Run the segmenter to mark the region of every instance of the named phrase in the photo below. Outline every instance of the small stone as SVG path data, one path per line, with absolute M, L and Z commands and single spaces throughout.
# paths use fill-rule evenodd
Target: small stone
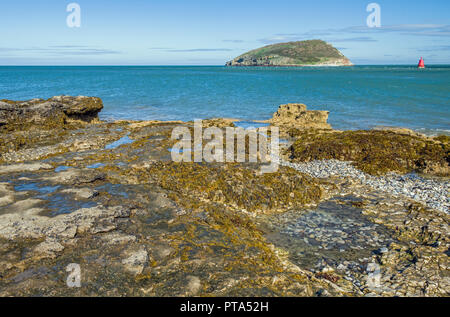
M 131 253 L 130 254 L 126 259 L 122 260 L 122 264 L 126 265 L 125 266 L 125 269 L 132 273 L 136 275 L 141 274 L 144 269 L 144 268 L 148 261 L 148 254 L 146 250 L 145 249 L 141 249 L 141 250 Z
M 192 296 L 197 294 L 201 289 L 201 280 L 196 276 L 188 276 L 187 279 L 187 291 L 188 295 Z
M 47 257 L 55 258 L 56 257 L 56 253 L 60 252 L 64 250 L 64 246 L 60 244 L 57 240 L 49 238 L 43 242 L 37 245 L 33 250 L 34 254 L 38 255 L 36 256 L 43 255 Z
M 77 198 L 86 199 L 90 199 L 98 195 L 98 191 L 90 189 L 91 188 L 75 188 L 73 189 L 67 189 L 62 191 L 63 193 L 67 193 L 74 194 Z

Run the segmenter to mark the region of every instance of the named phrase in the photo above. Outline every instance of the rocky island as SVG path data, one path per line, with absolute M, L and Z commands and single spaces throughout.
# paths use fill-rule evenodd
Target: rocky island
M 447 136 L 429 137 L 403 129 L 336 131 L 327 123 L 328 111 L 312 111 L 302 104 L 282 105 L 267 123 L 280 127 L 285 139 L 280 168 L 276 173 L 260 175 L 258 163 L 176 163 L 171 160 L 171 130 L 181 126 L 192 128 L 194 122 L 136 121 L 103 122 L 97 117 L 103 106 L 100 98 L 63 96 L 25 101 L 1 100 L 0 105 L 0 291 L 0 296 L 449 296 L 450 284 L 449 183 L 450 142 Z M 81 267 L 81 288 L 67 288 L 67 267 L 74 263 Z M 234 120 L 215 119 L 204 121 L 206 125 L 225 129 L 235 124 Z
M 302 41 L 282 43 L 270 45 L 250 51 L 226 63 L 227 66 L 317 66 L 352 66 L 351 61 L 347 58 L 338 50 L 331 45 L 321 40 L 309 40 Z

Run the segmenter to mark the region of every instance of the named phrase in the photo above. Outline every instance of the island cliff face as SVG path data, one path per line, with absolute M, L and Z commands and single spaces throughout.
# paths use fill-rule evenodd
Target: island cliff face
M 227 66 L 353 66 L 350 60 L 335 48 L 331 45 L 321 40 L 309 40 L 307 41 L 301 41 L 275 44 L 256 49 L 239 56 L 233 60 L 226 63 Z

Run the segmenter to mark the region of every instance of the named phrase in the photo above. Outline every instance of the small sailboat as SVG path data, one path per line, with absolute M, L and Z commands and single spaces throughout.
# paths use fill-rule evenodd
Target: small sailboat
M 418 67 L 420 69 L 424 69 L 425 68 L 425 64 L 423 59 L 422 56 L 419 62 Z

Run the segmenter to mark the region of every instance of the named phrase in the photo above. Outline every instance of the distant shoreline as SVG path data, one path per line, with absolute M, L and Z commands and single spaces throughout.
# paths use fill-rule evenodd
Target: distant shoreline
M 237 67 L 241 68 L 268 67 L 266 68 L 275 67 L 294 67 L 298 68 L 307 67 L 336 67 L 333 65 L 285 65 L 279 66 L 271 65 L 249 66 L 242 66 L 238 65 L 232 66 L 223 65 L 219 64 L 215 65 L 150 65 L 152 64 L 139 65 L 135 64 L 131 65 L 125 65 L 119 64 L 121 65 L 0 65 L 0 67 L 46 67 L 207 67 L 228 68 Z M 412 67 L 417 68 L 417 64 L 353 64 L 355 65 L 350 65 L 336 66 L 339 67 Z M 428 68 L 443 67 L 450 67 L 450 64 L 427 64 L 426 70 Z
M 236 67 L 247 67 L 251 68 L 256 67 L 301 67 L 299 68 L 306 67 L 352 67 L 356 65 L 310 65 L 304 64 L 306 65 L 225 65 L 225 67 L 231 67 L 229 68 Z

